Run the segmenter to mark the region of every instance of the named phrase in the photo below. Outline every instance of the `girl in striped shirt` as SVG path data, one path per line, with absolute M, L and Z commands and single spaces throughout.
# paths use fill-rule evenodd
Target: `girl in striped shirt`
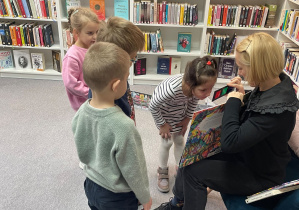
M 164 192 L 168 192 L 169 190 L 168 161 L 170 148 L 174 142 L 174 153 L 177 169 L 185 143 L 184 137 L 188 124 L 197 106 L 199 100 L 202 100 L 209 96 L 217 79 L 217 64 L 215 59 L 209 56 L 206 56 L 202 58 L 197 58 L 187 64 L 184 75 L 177 75 L 167 78 L 158 85 L 154 91 L 149 107 L 161 137 L 161 142 L 159 150 L 158 184 L 159 191 Z

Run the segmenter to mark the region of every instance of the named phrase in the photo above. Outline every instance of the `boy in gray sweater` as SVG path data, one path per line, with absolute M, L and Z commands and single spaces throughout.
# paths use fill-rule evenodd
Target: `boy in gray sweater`
M 85 192 L 88 199 L 88 204 L 91 209 L 109 209 L 113 210 L 126 209 L 138 209 L 138 199 L 145 210 L 149 210 L 152 202 L 149 191 L 149 185 L 145 160 L 141 138 L 134 124 L 134 121 L 124 114 L 120 108 L 114 104 L 114 101 L 124 95 L 127 89 L 127 81 L 129 74 L 129 70 L 131 63 L 129 54 L 114 44 L 105 42 L 98 42 L 91 46 L 85 56 L 83 64 L 83 72 L 84 80 L 90 88 L 92 92 L 92 98 L 87 100 L 80 108 L 73 119 L 72 126 L 77 150 L 80 161 L 85 164 L 84 171 L 87 177 L 84 184 Z

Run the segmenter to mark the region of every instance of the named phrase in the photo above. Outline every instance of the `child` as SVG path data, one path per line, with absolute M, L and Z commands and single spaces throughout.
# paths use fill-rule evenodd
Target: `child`
M 105 22 L 100 22 L 100 29 L 97 35 L 97 42 L 101 41 L 114 43 L 126 51 L 130 55 L 131 65 L 137 61 L 137 52 L 143 50 L 145 40 L 142 31 L 135 25 L 131 22 L 122 18 L 116 17 L 111 17 Z M 123 96 L 114 102 L 122 109 L 124 113 L 132 119 L 135 120 L 135 117 L 133 101 L 131 95 L 129 84 L 127 82 L 127 90 Z M 93 97 L 90 90 L 89 94 L 89 98 Z
M 75 44 L 70 47 L 67 52 L 63 59 L 62 74 L 63 81 L 65 86 L 70 103 L 72 108 L 77 111 L 81 105 L 87 100 L 88 96 L 88 91 L 89 89 L 83 79 L 82 66 L 85 54 L 90 46 L 95 42 L 97 33 L 99 29 L 99 21 L 95 13 L 93 13 L 90 9 L 86 8 L 79 8 L 75 9 L 71 9 L 69 12 L 69 18 L 70 28 L 73 35 L 76 39 Z
M 209 96 L 217 79 L 217 65 L 216 60 L 208 56 L 201 58 L 197 58 L 187 64 L 184 75 L 177 75 L 169 78 L 160 83 L 156 88 L 153 94 L 149 109 L 153 116 L 155 123 L 159 130 L 159 134 L 161 135 L 161 144 L 159 150 L 159 156 L 158 179 L 158 189 L 162 192 L 169 192 L 168 169 L 167 164 L 169 156 L 169 150 L 174 142 L 174 154 L 177 167 L 179 163 L 182 152 L 184 148 L 184 135 L 187 129 L 188 124 L 197 106 L 199 100 L 202 100 Z
M 83 66 L 83 75 L 85 81 L 92 91 L 93 98 L 86 101 L 80 108 L 73 119 L 72 128 L 74 134 L 79 160 L 85 164 L 84 171 L 87 177 L 84 184 L 86 195 L 88 199 L 88 204 L 91 209 L 125 209 L 138 209 L 138 199 L 145 209 L 149 210 L 151 206 L 151 200 L 145 159 L 140 136 L 135 126 L 133 121 L 126 116 L 119 107 L 114 104 L 114 100 L 120 98 L 126 91 L 130 65 L 130 57 L 126 52 L 114 44 L 106 42 L 99 42 L 90 47 L 86 54 Z

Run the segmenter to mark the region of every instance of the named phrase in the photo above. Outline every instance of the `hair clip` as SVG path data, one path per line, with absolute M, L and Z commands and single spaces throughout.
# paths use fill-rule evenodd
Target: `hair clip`
M 205 64 L 210 65 L 212 64 L 211 61 L 206 61 L 208 62 Z
M 72 14 L 72 15 L 76 14 L 79 10 L 77 8 Z

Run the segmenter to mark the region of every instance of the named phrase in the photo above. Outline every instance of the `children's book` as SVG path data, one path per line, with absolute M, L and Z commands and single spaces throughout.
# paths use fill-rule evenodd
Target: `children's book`
M 61 68 L 62 64 L 61 60 L 60 51 L 52 51 L 52 57 L 53 65 L 53 69 L 59 72 L 61 72 Z
M 13 50 L 14 59 L 15 63 L 16 69 L 31 69 L 31 63 L 30 54 L 28 49 L 24 50 Z
M 90 7 L 90 9 L 95 12 L 95 13 L 98 17 L 99 20 L 105 20 L 105 0 L 91 0 L 89 1 Z
M 220 105 L 195 112 L 193 115 L 189 132 L 185 147 L 183 151 L 179 165 L 180 168 L 187 166 L 218 153 L 221 152 L 220 136 L 223 113 L 224 113 L 225 104 L 220 104 Z
M 191 40 L 192 34 L 190 33 L 178 33 L 178 37 L 177 50 L 179 52 L 190 52 L 191 48 Z
M 146 110 L 148 110 L 150 102 L 150 101 L 152 97 L 151 95 L 138 92 L 132 91 L 131 90 L 132 100 L 133 98 L 134 107 L 139 108 Z
M 169 74 L 172 75 L 180 74 L 181 72 L 180 73 L 181 67 L 181 57 L 170 57 L 170 61 L 171 63 L 170 67 Z
M 128 0 L 114 0 L 114 15 L 125 19 L 128 20 L 129 20 L 129 4 Z
M 44 71 L 45 69 L 45 58 L 43 53 L 31 53 L 31 56 L 33 69 L 40 71 Z
M 9 50 L 4 50 L 0 51 L 0 69 L 12 68 L 14 67 L 13 63 L 12 52 Z
M 157 74 L 169 74 L 170 70 L 170 66 L 171 64 L 170 57 L 168 56 L 160 56 L 158 57 L 157 66 Z
M 68 11 L 72 8 L 76 8 L 81 6 L 81 4 L 80 0 L 66 0 L 66 11 L 68 16 Z
M 247 198 L 245 201 L 247 204 L 264 199 L 270 197 L 290 191 L 299 189 L 299 179 L 298 179 L 296 180 L 295 180 L 288 182 L 282 184 L 268 189 L 264 191 L 259 192 L 253 195 L 247 197 Z
M 146 73 L 146 58 L 139 58 L 135 64 L 134 65 L 134 75 L 145 75 Z

